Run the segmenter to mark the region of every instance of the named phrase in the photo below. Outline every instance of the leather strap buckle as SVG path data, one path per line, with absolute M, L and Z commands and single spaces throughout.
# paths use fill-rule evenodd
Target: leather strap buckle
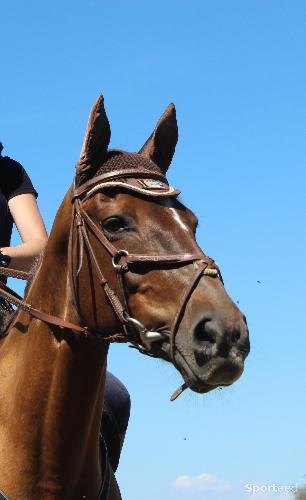
M 127 270 L 128 268 L 128 266 L 126 262 L 123 262 L 123 264 L 120 264 L 120 259 L 121 261 L 122 257 L 126 257 L 130 254 L 125 250 L 118 250 L 116 254 L 112 257 L 112 264 L 115 269 L 120 270 L 118 269 Z

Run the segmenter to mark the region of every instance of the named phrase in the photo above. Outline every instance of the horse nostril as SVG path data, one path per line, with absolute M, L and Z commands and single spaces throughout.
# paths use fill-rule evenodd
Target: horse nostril
M 234 344 L 238 342 L 240 338 L 241 334 L 240 329 L 236 329 L 232 331 L 230 335 L 230 339 L 232 344 Z
M 204 319 L 199 322 L 195 328 L 194 333 L 194 338 L 201 343 L 214 344 L 216 343 L 216 339 L 217 335 L 215 330 L 211 325 L 211 320 L 209 319 Z

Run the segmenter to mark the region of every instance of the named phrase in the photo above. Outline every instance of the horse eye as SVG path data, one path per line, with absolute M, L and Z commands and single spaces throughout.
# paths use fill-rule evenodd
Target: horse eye
M 108 218 L 101 222 L 102 227 L 106 232 L 111 233 L 118 233 L 122 232 L 127 229 L 128 226 L 127 223 L 123 217 L 115 216 L 113 216 Z

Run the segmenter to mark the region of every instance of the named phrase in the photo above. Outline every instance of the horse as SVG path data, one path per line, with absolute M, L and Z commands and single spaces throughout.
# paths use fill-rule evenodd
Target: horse
M 166 174 L 174 153 L 178 137 L 175 106 L 171 103 L 158 122 L 152 134 L 137 154 L 109 149 L 110 129 L 102 94 L 92 107 L 74 181 L 58 210 L 44 254 L 23 302 L 16 300 L 19 309 L 8 334 L 0 343 L 0 488 L 3 498 L 16 499 L 97 499 L 120 500 L 121 494 L 100 439 L 100 425 L 103 406 L 107 356 L 110 342 L 129 342 L 142 353 L 160 358 L 173 364 L 183 377 L 184 383 L 174 395 L 173 400 L 186 388 L 202 394 L 222 386 L 229 386 L 241 376 L 249 349 L 248 331 L 245 317 L 226 293 L 218 265 L 200 249 L 195 240 L 197 218 L 178 198 L 180 191 L 169 185 Z

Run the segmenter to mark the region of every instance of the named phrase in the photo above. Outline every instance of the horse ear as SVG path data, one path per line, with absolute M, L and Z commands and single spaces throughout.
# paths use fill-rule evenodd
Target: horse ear
M 139 154 L 150 158 L 153 162 L 159 166 L 163 173 L 165 174 L 172 160 L 178 138 L 178 130 L 176 116 L 176 112 L 174 104 L 170 103 L 166 110 L 158 122 L 154 131 L 139 152 Z
M 90 179 L 101 165 L 105 159 L 110 140 L 111 132 L 109 123 L 104 106 L 104 99 L 101 94 L 94 104 L 91 110 L 80 155 L 80 158 L 77 164 L 76 169 L 77 175 L 83 180 Z

